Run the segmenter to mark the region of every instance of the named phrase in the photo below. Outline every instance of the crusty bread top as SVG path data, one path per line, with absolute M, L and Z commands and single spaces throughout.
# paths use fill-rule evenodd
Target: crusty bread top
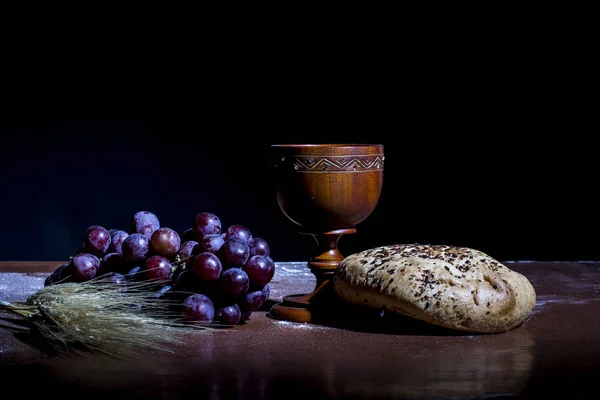
M 535 304 L 535 290 L 527 278 L 480 251 L 469 248 L 444 245 L 400 244 L 377 247 L 348 256 L 340 263 L 333 280 L 335 290 L 342 299 L 354 303 L 385 309 L 449 328 L 481 332 L 496 332 L 508 330 L 522 323 L 527 317 Z

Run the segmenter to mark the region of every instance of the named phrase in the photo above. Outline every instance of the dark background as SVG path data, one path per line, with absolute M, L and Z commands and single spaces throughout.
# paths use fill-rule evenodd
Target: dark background
M 595 96 L 588 79 L 589 53 L 557 31 L 509 35 L 507 30 L 478 35 L 460 28 L 394 32 L 393 27 L 383 26 L 369 35 L 331 33 L 321 40 L 299 34 L 278 41 L 278 35 L 237 36 L 223 47 L 209 40 L 184 42 L 134 34 L 108 39 L 104 31 L 80 37 L 71 33 L 67 42 L 39 32 L 35 39 L 4 49 L 0 116 L 1 154 L 0 260 L 64 260 L 79 247 L 84 229 L 96 224 L 111 228 L 126 228 L 134 211 L 154 211 L 163 225 L 182 231 L 190 227 L 196 213 L 208 210 L 219 215 L 225 226 L 236 223 L 247 225 L 255 235 L 268 239 L 275 260 L 305 260 L 315 248 L 312 238 L 297 234 L 295 226 L 278 210 L 268 173 L 268 150 L 272 143 L 382 143 L 385 147 L 384 189 L 377 210 L 339 243 L 343 254 L 385 244 L 418 242 L 458 245 L 479 249 L 500 260 L 600 260 L 597 242 L 597 148 L 591 141 L 598 131 L 589 95 Z

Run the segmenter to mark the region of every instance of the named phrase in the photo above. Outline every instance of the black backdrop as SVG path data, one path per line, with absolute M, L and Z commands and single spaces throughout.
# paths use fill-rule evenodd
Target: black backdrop
M 582 101 L 579 90 L 585 82 L 577 55 L 549 40 L 534 47 L 492 45 L 487 53 L 483 47 L 470 47 L 463 52 L 437 36 L 434 48 L 405 44 L 401 52 L 354 42 L 343 51 L 310 51 L 300 46 L 286 52 L 275 46 L 260 52 L 254 47 L 227 59 L 207 57 L 196 63 L 184 62 L 177 52 L 156 54 L 148 41 L 146 46 L 102 48 L 86 41 L 86 46 L 62 48 L 42 45 L 44 53 L 23 47 L 22 57 L 6 56 L 0 115 L 1 155 L 0 260 L 63 260 L 74 253 L 87 226 L 98 224 L 110 228 L 126 228 L 133 213 L 141 209 L 156 212 L 162 224 L 181 231 L 189 227 L 196 213 L 208 210 L 219 215 L 225 225 L 240 223 L 270 242 L 275 260 L 305 260 L 315 248 L 312 238 L 297 234 L 295 226 L 278 210 L 268 176 L 268 150 L 271 143 L 382 142 L 386 157 L 383 194 L 375 212 L 358 226 L 358 233 L 343 237 L 339 244 L 344 255 L 374 246 L 397 243 L 435 243 L 474 247 L 502 260 L 579 260 L 600 259 L 597 243 L 597 151 L 590 141 L 596 133 L 589 102 Z
M 515 136 L 483 129 L 467 134 L 405 129 L 402 120 L 387 129 L 365 122 L 352 133 L 315 129 L 296 132 L 283 126 L 271 135 L 261 131 L 259 118 L 231 126 L 206 126 L 202 119 L 165 115 L 117 113 L 97 107 L 88 112 L 58 112 L 2 122 L 2 190 L 0 260 L 58 260 L 67 258 L 79 246 L 84 229 L 95 224 L 111 228 L 126 228 L 134 211 L 148 210 L 157 214 L 163 225 L 182 231 L 189 228 L 197 212 L 210 211 L 219 215 L 225 225 L 241 223 L 269 241 L 275 260 L 303 260 L 314 250 L 312 238 L 297 234 L 295 227 L 278 209 L 269 177 L 268 154 L 270 144 L 297 142 L 320 143 L 345 141 L 384 144 L 386 158 L 382 196 L 374 213 L 360 224 L 356 234 L 343 237 L 339 244 L 344 254 L 379 245 L 397 243 L 437 243 L 474 247 L 500 259 L 576 260 L 600 258 L 593 231 L 588 233 L 598 218 L 592 213 L 594 197 L 580 186 L 570 164 L 576 159 L 561 152 L 560 147 L 539 149 L 539 142 L 526 142 Z

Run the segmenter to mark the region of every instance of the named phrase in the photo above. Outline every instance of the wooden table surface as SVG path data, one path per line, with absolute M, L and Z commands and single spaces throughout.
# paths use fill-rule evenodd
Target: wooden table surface
M 600 262 L 504 262 L 508 267 L 522 273 L 530 279 L 537 292 L 537 303 L 529 319 L 522 325 L 506 333 L 489 335 L 472 335 L 438 330 L 406 319 L 388 319 L 356 321 L 345 325 L 322 325 L 293 323 L 269 318 L 267 309 L 284 295 L 311 291 L 315 281 L 303 262 L 277 262 L 269 304 L 253 314 L 249 321 L 223 334 L 200 336 L 178 356 L 149 354 L 127 361 L 108 359 L 92 354 L 80 356 L 50 356 L 32 344 L 18 317 L 0 311 L 0 388 L 7 399 L 13 390 L 17 399 L 57 395 L 62 399 L 270 399 L 297 397 L 313 399 L 390 399 L 557 398 L 596 398 L 595 390 L 600 379 Z M 61 262 L 1 262 L 0 267 L 0 299 L 7 301 L 21 300 L 43 287 L 43 279 Z

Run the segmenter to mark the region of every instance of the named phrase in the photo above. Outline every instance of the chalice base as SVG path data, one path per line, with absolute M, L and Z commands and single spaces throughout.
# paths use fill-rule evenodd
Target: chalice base
M 281 303 L 276 304 L 269 310 L 269 316 L 276 319 L 304 323 L 321 323 L 327 321 L 329 316 L 340 303 L 332 287 L 332 279 L 336 269 L 344 257 L 338 250 L 337 245 L 340 237 L 345 234 L 355 233 L 357 229 L 341 229 L 317 234 L 300 232 L 304 234 L 308 234 L 313 236 L 317 242 L 318 248 L 317 255 L 310 259 L 307 265 L 316 278 L 315 290 L 306 294 L 296 294 L 284 296 Z

